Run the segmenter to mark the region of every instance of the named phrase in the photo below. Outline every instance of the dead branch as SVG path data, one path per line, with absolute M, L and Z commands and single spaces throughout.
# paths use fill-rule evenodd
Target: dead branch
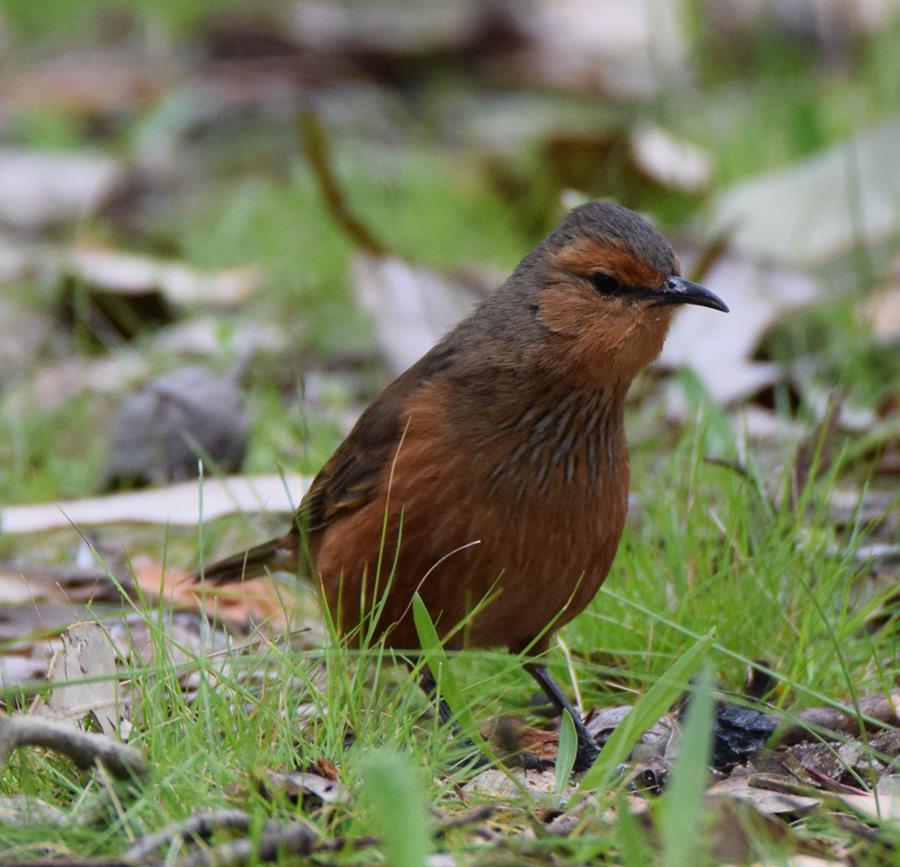
M 287 824 L 280 824 L 273 828 L 268 827 L 259 838 L 258 847 L 252 839 L 242 838 L 215 846 L 205 851 L 197 852 L 179 859 L 174 863 L 179 867 L 237 867 L 246 863 L 252 858 L 262 861 L 273 861 L 281 853 L 308 855 L 313 851 L 317 838 L 317 832 L 305 822 L 294 822 Z
M 197 813 L 181 821 L 173 823 L 140 839 L 131 846 L 125 854 L 125 860 L 143 861 L 165 845 L 170 844 L 177 837 L 195 836 L 208 839 L 215 830 L 224 828 L 245 833 L 249 830 L 250 822 L 249 817 L 244 811 L 236 809 L 221 809 Z
M 300 132 L 307 156 L 325 202 L 334 220 L 353 241 L 368 252 L 378 256 L 384 255 L 388 252 L 387 248 L 350 209 L 333 169 L 327 139 L 319 119 L 314 112 L 307 110 L 302 113 L 300 120 Z
M 813 728 L 856 737 L 860 735 L 862 726 L 866 722 L 861 716 L 880 723 L 896 726 L 900 723 L 900 690 L 894 690 L 889 698 L 882 693 L 861 698 L 858 703 L 860 715 L 829 706 L 810 708 L 799 711 L 796 715 L 796 722 L 783 729 L 778 738 L 778 743 L 788 745 L 798 743 L 809 739 L 809 729 Z M 867 729 L 875 728 L 870 725 Z
M 69 724 L 28 716 L 0 716 L 0 764 L 15 749 L 22 746 L 39 746 L 54 750 L 71 758 L 79 768 L 90 769 L 99 760 L 116 778 L 125 779 L 145 775 L 148 770 L 143 754 L 135 748 L 118 742 L 107 736 L 79 731 Z

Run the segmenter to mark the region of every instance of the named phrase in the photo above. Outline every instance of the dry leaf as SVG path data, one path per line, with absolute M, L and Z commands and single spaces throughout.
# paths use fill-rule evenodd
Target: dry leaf
M 706 797 L 717 797 L 724 796 L 749 803 L 761 813 L 772 814 L 794 814 L 799 815 L 810 811 L 821 803 L 820 799 L 775 791 L 749 785 L 749 779 L 745 776 L 733 776 L 709 786 L 706 792 Z
M 636 3 L 631 0 L 605 0 L 601 15 L 594 0 L 540 0 L 520 11 L 520 25 L 528 42 L 506 63 L 507 76 L 524 79 L 528 83 L 606 94 L 622 99 L 636 99 L 650 95 L 683 70 L 687 54 L 687 45 L 682 24 L 682 3 L 678 1 L 654 4 Z
M 502 281 L 490 275 L 472 272 L 464 276 L 444 273 L 391 256 L 376 256 L 359 252 L 352 265 L 354 291 L 361 307 L 374 317 L 377 326 L 379 346 L 392 371 L 398 375 L 431 349 L 440 337 L 461 319 Z
M 893 118 L 858 133 L 851 138 L 794 165 L 755 177 L 724 192 L 715 200 L 710 225 L 713 236 L 729 233 L 731 249 L 753 258 L 768 258 L 801 266 L 834 259 L 860 245 L 873 246 L 894 236 L 900 228 L 900 212 L 896 206 L 900 196 L 900 174 L 896 170 L 897 142 L 900 137 L 900 120 Z M 739 310 L 723 287 L 722 294 L 735 312 Z
M 519 799 L 523 788 L 533 795 L 539 797 L 549 796 L 555 799 L 555 773 L 553 769 L 542 771 L 524 771 L 517 768 L 501 769 L 489 768 L 468 781 L 462 788 L 465 792 L 476 793 L 499 799 Z M 575 792 L 574 784 L 570 783 L 566 790 L 562 793 L 562 801 L 571 796 Z
M 683 311 L 677 316 L 657 364 L 671 368 L 688 366 L 694 370 L 717 403 L 726 404 L 736 402 L 773 383 L 781 376 L 781 369 L 775 364 L 752 361 L 753 356 L 764 334 L 791 312 L 813 303 L 821 298 L 818 286 L 808 275 L 796 270 L 775 267 L 757 262 L 729 256 L 720 259 L 704 277 L 704 284 L 722 296 L 731 309 L 729 314 L 698 308 Z M 672 412 L 682 417 L 686 407 L 672 403 Z
M 180 608 L 203 609 L 206 616 L 215 622 L 227 622 L 245 629 L 264 623 L 272 630 L 281 631 L 295 618 L 300 600 L 296 591 L 282 589 L 267 578 L 254 579 L 220 587 L 207 587 L 186 581 L 188 572 L 167 568 L 164 572 L 160 564 L 147 557 L 138 557 L 132 561 L 136 582 L 151 603 L 161 597 L 169 604 Z
M 307 477 L 292 475 L 261 475 L 257 476 L 232 476 L 195 482 L 185 482 L 165 487 L 99 497 L 31 505 L 10 506 L 0 509 L 0 530 L 6 534 L 34 533 L 74 525 L 78 527 L 126 523 L 151 523 L 190 526 L 226 515 L 242 512 L 293 513 L 310 483 Z
M 295 802 L 307 802 L 311 799 L 315 802 L 326 804 L 339 803 L 349 803 L 350 797 L 349 792 L 337 782 L 315 773 L 303 772 L 286 772 L 266 771 L 264 784 L 267 796 L 271 797 L 272 792 L 281 792 Z
M 76 281 L 78 285 L 96 292 L 111 293 L 124 296 L 138 296 L 159 293 L 170 303 L 180 306 L 192 306 L 209 304 L 225 307 L 240 305 L 263 287 L 263 277 L 253 265 L 215 271 L 201 271 L 178 262 L 160 260 L 121 251 L 89 246 L 77 246 L 60 252 L 55 257 L 44 262 L 45 278 L 57 283 L 62 276 Z
M 841 794 L 840 799 L 852 809 L 862 815 L 886 821 L 900 822 L 900 775 L 890 775 L 881 778 L 875 792 L 864 795 Z
M 689 142 L 678 139 L 662 128 L 648 125 L 638 128 L 630 138 L 631 155 L 637 167 L 664 187 L 695 195 L 704 192 L 711 184 L 715 167 L 708 152 Z
M 71 625 L 61 636 L 62 650 L 53 657 L 47 680 L 54 686 L 43 710 L 45 715 L 58 720 L 68 720 L 76 724 L 88 716 L 94 719 L 104 734 L 114 735 L 118 730 L 121 713 L 115 652 L 109 634 L 96 622 L 82 622 Z
M 0 187 L 3 191 L 0 201 L 0 220 L 20 231 L 38 232 L 57 224 L 83 216 L 100 205 L 104 198 L 111 193 L 122 176 L 122 168 L 116 160 L 100 153 L 84 152 L 74 153 L 7 148 L 0 148 Z
M 705 831 L 710 840 L 710 852 L 717 863 L 741 864 L 746 863 L 755 850 L 766 840 L 766 849 L 771 849 L 771 844 L 777 842 L 780 850 L 786 848 L 793 835 L 789 827 L 773 815 L 759 811 L 749 801 L 733 798 L 723 794 L 719 796 L 704 796 L 704 805 L 707 811 L 707 824 Z

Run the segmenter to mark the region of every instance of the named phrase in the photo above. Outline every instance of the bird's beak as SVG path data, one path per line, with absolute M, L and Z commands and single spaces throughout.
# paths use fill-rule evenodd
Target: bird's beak
M 680 277 L 671 277 L 662 284 L 652 295 L 652 306 L 660 306 L 674 304 L 689 304 L 706 307 L 728 313 L 729 309 L 725 302 L 712 292 L 701 285 Z

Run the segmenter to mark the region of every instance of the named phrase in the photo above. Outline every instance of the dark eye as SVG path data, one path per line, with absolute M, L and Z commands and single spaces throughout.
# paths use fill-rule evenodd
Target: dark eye
M 606 295 L 618 294 L 622 292 L 623 287 L 615 278 L 610 275 L 603 272 L 597 272 L 592 275 L 592 281 L 596 290 L 600 293 Z

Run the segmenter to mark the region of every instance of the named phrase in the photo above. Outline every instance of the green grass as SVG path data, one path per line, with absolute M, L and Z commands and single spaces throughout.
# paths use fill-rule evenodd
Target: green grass
M 681 692 L 688 674 L 671 667 L 711 628 L 716 636 L 709 655 L 723 688 L 739 690 L 744 661 L 764 654 L 781 684 L 780 705 L 793 709 L 890 688 L 899 678 L 896 633 L 865 634 L 863 614 L 849 603 L 856 576 L 847 554 L 828 554 L 836 536 L 816 507 L 829 487 L 828 478 L 807 492 L 812 512 L 754 508 L 744 479 L 704 464 L 703 428 L 690 430 L 654 475 L 638 473 L 635 484 L 643 503 L 637 527 L 629 530 L 609 582 L 585 613 L 564 630 L 565 641 L 575 650 L 579 685 L 589 705 L 631 703 L 639 693 L 649 698 L 665 683 L 668 697 L 647 719 L 651 720 Z M 434 719 L 422 716 L 427 706 L 413 675 L 377 648 L 353 650 L 332 641 L 326 649 L 308 649 L 278 638 L 261 653 L 229 653 L 227 668 L 187 652 L 188 662 L 177 667 L 167 634 L 155 627 L 157 663 L 133 673 L 135 731 L 131 740 L 147 752 L 153 776 L 145 785 L 117 791 L 123 811 L 101 804 L 105 830 L 79 822 L 64 830 L 9 829 L 7 845 L 26 847 L 50 834 L 62 851 L 95 856 L 120 853 L 130 839 L 201 808 L 238 804 L 258 819 L 304 815 L 327 837 L 390 833 L 379 808 L 371 807 L 372 792 L 392 787 L 423 787 L 425 801 L 447 812 L 460 810 L 451 785 L 466 775 L 444 773 L 463 748 Z M 470 652 L 451 655 L 459 705 L 480 724 L 501 710 L 522 712 L 531 685 L 515 659 L 502 654 Z M 104 783 L 97 775 L 80 773 L 53 756 L 20 749 L 0 775 L 2 790 L 41 796 L 77 816 L 85 804 L 103 798 Z M 336 765 L 354 800 L 316 810 L 301 809 L 279 798 L 270 803 L 260 793 L 258 781 L 266 770 L 309 767 L 323 757 Z M 624 824 L 611 840 L 596 809 L 570 841 L 535 840 L 528 857 L 610 857 L 650 843 L 644 830 Z M 440 844 L 468 861 L 478 847 L 464 832 L 453 832 Z M 196 699 L 186 702 L 177 675 L 194 671 Z M 389 750 L 379 765 L 365 763 L 372 750 Z M 679 799 L 683 821 L 700 821 Z M 396 801 L 421 807 L 420 798 L 405 794 Z M 549 661 L 563 673 L 563 657 L 555 651 Z M 413 784 L 408 766 L 423 769 Z M 513 798 L 527 812 L 538 805 Z M 422 819 L 403 815 L 418 828 Z M 673 855 L 670 863 L 690 863 Z
M 464 750 L 431 714 L 412 673 L 379 648 L 351 649 L 332 637 L 323 649 L 281 637 L 257 652 L 227 654 L 228 667 L 174 646 L 148 611 L 157 650 L 154 666 L 133 670 L 134 742 L 146 752 L 153 774 L 143 785 L 117 787 L 112 801 L 103 779 L 38 750 L 19 750 L 0 773 L 0 792 L 32 794 L 59 806 L 75 819 L 67 829 L 3 827 L 4 844 L 22 858 L 36 857 L 41 843 L 80 857 L 120 855 L 132 839 L 200 809 L 236 803 L 249 812 L 257 829 L 271 816 L 308 818 L 325 837 L 384 835 L 394 864 L 418 864 L 427 848 L 450 851 L 466 864 L 487 850 L 463 829 L 434 842 L 428 805 L 454 814 L 461 809 L 454 788 L 466 772 L 444 773 Z M 852 705 L 855 696 L 891 689 L 899 679 L 897 624 L 870 633 L 865 622 L 889 591 L 858 601 L 869 580 L 852 556 L 870 528 L 835 529 L 827 499 L 836 484 L 866 484 L 866 464 L 840 463 L 806 489 L 800 508 L 781 505 L 752 481 L 772 459 L 754 451 L 744 458 L 750 479 L 703 460 L 740 454 L 724 414 L 695 391 L 695 421 L 676 431 L 655 423 L 634 449 L 632 489 L 639 499 L 608 582 L 585 612 L 563 631 L 586 706 L 642 703 L 656 717 L 674 698 L 670 677 L 715 632 L 707 657 L 723 690 L 739 693 L 746 663 L 763 657 L 781 684 L 773 702 L 787 712 L 828 702 Z M 291 336 L 291 349 L 251 368 L 246 385 L 253 424 L 247 470 L 315 472 L 339 441 L 338 414 L 375 393 L 383 375 L 374 356 L 372 326 L 354 309 L 348 271 L 353 248 L 327 213 L 302 156 L 294 122 L 268 125 L 236 127 L 194 143 L 210 171 L 195 197 L 172 202 L 142 242 L 203 268 L 258 262 L 267 275 L 267 290 L 240 315 L 281 324 Z M 700 84 L 641 107 L 639 113 L 708 148 L 718 167 L 717 187 L 796 160 L 897 109 L 898 54 L 893 30 L 870 41 L 849 71 L 827 73 L 806 58 L 761 42 L 744 71 L 704 64 Z M 534 240 L 502 195 L 490 187 L 477 159 L 436 146 L 421 118 L 402 120 L 399 143 L 390 149 L 339 127 L 331 130 L 336 169 L 354 209 L 393 251 L 439 267 L 480 261 L 507 270 Z M 520 794 L 495 820 L 506 841 L 486 851 L 517 863 L 646 863 L 660 845 L 669 864 L 690 863 L 676 832 L 698 823 L 698 783 L 690 768 L 703 753 L 709 691 L 702 687 L 686 735 L 689 750 L 673 774 L 673 796 L 654 806 L 660 838 L 622 810 L 610 830 L 603 815 L 626 797 L 622 782 L 604 767 L 604 789 L 570 838 L 516 839 L 537 806 L 559 808 L 566 794 L 532 802 Z M 24 405 L 4 397 L 0 435 L 0 498 L 5 504 L 93 494 L 103 457 L 104 400 L 78 397 L 49 412 L 26 389 Z M 896 392 L 897 358 L 852 321 L 852 302 L 834 302 L 784 324 L 765 344 L 769 356 L 784 361 L 815 352 L 822 384 L 841 385 L 865 405 L 876 406 Z M 499 652 L 448 654 L 457 714 L 479 726 L 500 713 L 525 714 L 533 687 L 518 660 Z M 92 32 L 99 3 L 10 0 L 3 10 L 27 47 Z M 311 766 L 321 758 L 336 764 L 352 800 L 313 809 L 262 796 L 259 781 L 266 770 Z M 179 566 L 195 564 L 195 532 L 152 529 L 115 535 L 134 554 L 146 552 Z M 215 3 L 158 2 L 129 8 L 175 38 L 189 40 Z M 368 368 L 312 411 L 298 385 L 309 368 L 340 367 L 347 356 L 365 356 Z M 82 127 L 65 118 L 36 115 L 13 129 L 29 145 L 76 148 L 85 142 Z M 203 550 L 222 552 L 266 535 L 255 517 L 219 521 L 205 532 Z M 125 122 L 109 147 L 126 153 L 148 127 L 164 127 L 171 104 Z M 1 552 L 70 562 L 72 539 L 50 545 L 0 539 Z M 810 838 L 846 837 L 846 833 L 824 818 L 797 830 Z M 555 648 L 547 661 L 564 686 L 572 682 L 566 658 Z M 78 228 L 129 245 L 103 222 Z M 150 340 L 138 345 L 158 368 L 178 360 L 157 357 Z M 186 701 L 180 682 L 189 672 L 196 683 L 196 699 Z M 660 213 L 681 215 L 681 200 L 660 200 Z M 757 855 L 778 858 L 778 848 L 759 837 Z M 333 856 L 338 863 L 359 863 L 369 856 L 345 852 Z M 99 823 L 80 821 L 86 807 L 98 811 Z M 396 827 L 416 830 L 407 840 Z M 845 442 L 849 455 L 861 438 Z M 222 328 L 240 329 L 240 317 Z

